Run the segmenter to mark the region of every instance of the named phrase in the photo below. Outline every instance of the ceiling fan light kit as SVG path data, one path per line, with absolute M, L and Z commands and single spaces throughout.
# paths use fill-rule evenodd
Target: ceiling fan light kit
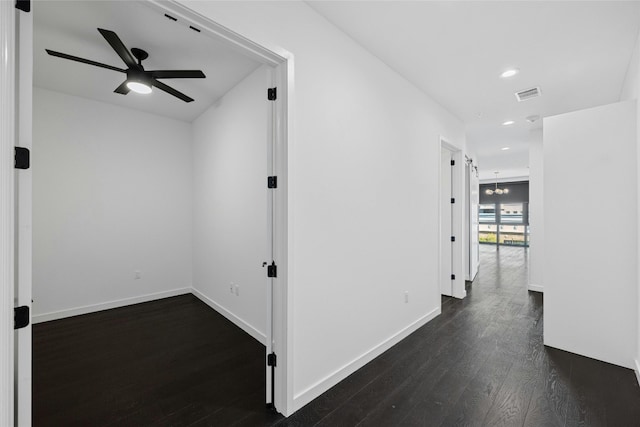
M 122 60 L 128 68 L 124 69 L 71 55 L 46 49 L 46 51 L 49 55 L 54 56 L 120 72 L 126 73 L 127 79 L 120 85 L 113 92 L 125 95 L 132 91 L 142 94 L 150 94 L 153 86 L 165 92 L 186 102 L 192 102 L 194 99 L 177 90 L 172 87 L 161 82 L 157 79 L 180 78 L 206 78 L 205 74 L 200 70 L 158 70 L 148 71 L 143 68 L 142 61 L 149 57 L 147 52 L 138 48 L 133 48 L 129 51 L 115 32 L 99 28 L 98 30 Z
M 151 86 L 142 82 L 138 81 L 127 80 L 127 88 L 137 93 L 142 94 L 149 94 L 153 91 L 152 90 Z
M 127 79 L 125 82 L 128 89 L 141 94 L 148 94 L 152 92 L 152 82 L 144 73 L 137 70 L 127 70 Z

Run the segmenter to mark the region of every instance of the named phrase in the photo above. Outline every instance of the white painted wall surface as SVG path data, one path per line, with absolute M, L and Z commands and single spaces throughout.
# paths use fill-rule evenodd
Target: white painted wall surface
M 640 35 L 639 33 L 635 46 L 632 57 L 629 64 L 622 90 L 620 99 L 621 101 L 632 100 L 637 100 L 640 96 Z M 638 381 L 640 385 L 640 250 L 637 262 L 638 268 L 638 278 L 637 301 L 638 312 L 637 327 L 637 349 L 635 361 L 635 370 Z M 640 124 L 640 108 L 637 108 L 636 116 L 637 142 L 637 165 L 640 165 L 640 131 L 638 131 Z M 638 211 L 640 214 L 640 172 L 638 175 Z M 638 243 L 640 246 L 640 215 L 638 218 Z
M 36 320 L 47 320 L 140 301 L 187 291 L 191 284 L 191 167 L 190 124 L 129 109 L 34 87 L 33 164 L 33 304 Z M 134 271 L 140 271 L 141 279 L 134 279 Z
M 267 68 L 261 67 L 236 86 L 193 122 L 193 173 L 194 197 L 193 286 L 197 295 L 263 343 L 265 339 L 267 292 L 266 270 L 261 263 L 267 260 L 267 138 L 268 102 L 266 98 L 267 82 Z
M 629 368 L 633 368 L 637 347 L 637 201 L 636 110 L 635 101 L 612 104 L 544 119 L 544 204 L 546 211 L 544 219 L 544 278 L 545 284 L 544 341 L 547 345 Z M 609 301 L 615 297 L 615 305 Z
M 529 253 L 529 278 L 528 289 L 533 291 L 544 292 L 544 287 L 543 259 L 544 253 L 544 217 L 543 176 L 543 134 L 542 129 L 531 130 L 529 142 L 529 223 L 530 230 Z
M 640 96 L 640 34 L 638 34 L 635 47 L 631 58 L 620 96 L 620 101 L 637 100 Z M 638 254 L 638 337 L 637 335 L 638 346 L 636 354 L 635 367 L 636 375 L 638 379 L 638 383 L 640 383 L 640 250 Z M 638 131 L 640 124 L 640 108 L 636 108 L 636 134 L 637 139 L 636 143 L 637 151 L 637 164 L 640 165 L 640 131 Z M 638 212 L 640 212 L 640 172 L 638 175 Z M 640 215 L 638 218 L 638 241 L 640 245 Z
M 624 101 L 637 99 L 640 89 L 640 34 L 639 34 L 626 74 L 620 96 L 620 101 Z
M 438 285 L 438 204 L 438 165 L 440 157 L 440 136 L 464 149 L 464 129 L 461 122 L 336 28 L 302 2 L 187 2 L 182 3 L 217 22 L 265 46 L 284 49 L 294 55 L 293 133 L 290 140 L 289 177 L 289 292 L 293 293 L 293 410 L 301 407 L 437 314 L 440 309 L 440 291 Z M 409 303 L 404 302 L 404 291 L 409 292 Z

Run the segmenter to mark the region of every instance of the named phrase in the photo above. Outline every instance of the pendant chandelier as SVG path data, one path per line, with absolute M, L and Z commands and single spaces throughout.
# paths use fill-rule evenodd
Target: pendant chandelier
M 498 171 L 495 172 L 496 178 L 495 189 L 486 189 L 485 192 L 487 195 L 491 195 L 495 194 L 500 195 L 509 193 L 509 189 L 507 188 L 499 188 L 498 185 Z

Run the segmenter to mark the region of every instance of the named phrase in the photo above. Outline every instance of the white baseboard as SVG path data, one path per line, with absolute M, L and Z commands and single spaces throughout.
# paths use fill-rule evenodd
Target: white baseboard
M 200 292 L 196 288 L 191 288 L 190 291 L 199 299 L 232 322 L 254 338 L 255 339 L 264 345 L 266 345 L 266 335 L 259 331 L 254 327 L 228 310 Z
M 534 284 L 529 284 L 528 286 L 528 290 L 531 291 L 543 293 L 544 291 L 544 290 L 543 286 Z
M 440 314 L 442 308 L 438 307 L 371 349 L 337 370 L 323 379 L 294 396 L 292 413 L 298 410 L 329 389 L 374 359 Z
M 635 362 L 635 369 L 634 369 L 637 379 L 639 386 L 640 384 L 640 360 L 636 359 Z
M 121 307 L 134 304 L 156 300 L 179 295 L 187 294 L 191 293 L 192 289 L 189 287 L 166 291 L 128 298 L 90 305 L 41 314 L 33 315 L 32 320 L 33 324 L 54 320 L 90 313 Z

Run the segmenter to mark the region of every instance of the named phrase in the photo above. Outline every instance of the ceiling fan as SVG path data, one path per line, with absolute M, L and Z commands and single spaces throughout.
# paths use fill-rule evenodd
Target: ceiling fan
M 115 32 L 99 28 L 98 30 L 127 66 L 127 69 L 120 68 L 90 60 L 47 49 L 45 49 L 48 54 L 54 56 L 104 68 L 128 74 L 126 80 L 116 88 L 114 92 L 125 95 L 132 90 L 139 93 L 150 93 L 153 86 L 178 98 L 186 102 L 191 102 L 195 100 L 156 79 L 185 78 L 206 78 L 205 74 L 199 70 L 157 70 L 149 71 L 145 70 L 141 62 L 149 56 L 147 52 L 138 48 L 133 48 L 129 51 Z

